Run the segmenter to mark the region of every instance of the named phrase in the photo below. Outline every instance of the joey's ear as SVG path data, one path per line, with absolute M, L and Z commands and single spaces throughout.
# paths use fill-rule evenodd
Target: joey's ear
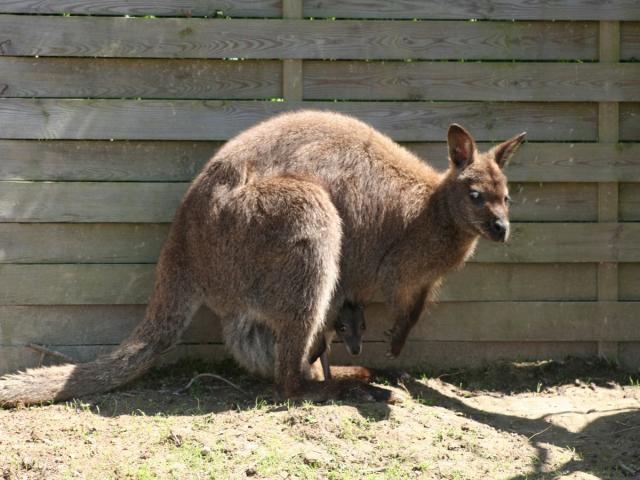
M 526 136 L 526 132 L 524 132 L 492 148 L 491 152 L 495 161 L 500 168 L 504 168 L 508 162 L 511 157 L 523 142 Z
M 461 170 L 465 168 L 473 162 L 474 154 L 476 147 L 473 137 L 461 126 L 457 124 L 450 124 L 448 131 L 448 146 L 449 158 L 455 167 Z

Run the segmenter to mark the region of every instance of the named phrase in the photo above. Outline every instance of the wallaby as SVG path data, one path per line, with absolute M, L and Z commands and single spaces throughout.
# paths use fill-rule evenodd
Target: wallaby
M 285 397 L 318 400 L 342 396 L 354 386 L 338 379 L 318 383 L 319 370 L 307 360 L 315 338 L 323 332 L 337 304 L 335 290 L 365 305 L 375 297 L 383 298 L 393 312 L 389 356 L 398 356 L 410 331 L 445 273 L 462 266 L 472 253 L 480 236 L 503 243 L 509 236 L 507 180 L 501 169 L 525 137 L 523 133 L 480 154 L 470 133 L 454 123 L 448 130 L 450 168 L 441 174 L 377 130 L 353 118 L 332 112 L 302 111 L 280 115 L 248 129 L 225 144 L 195 178 L 178 209 L 157 266 L 155 287 L 142 322 L 114 352 L 89 363 L 32 369 L 0 378 L 0 405 L 30 404 L 111 390 L 139 376 L 150 367 L 157 356 L 177 342 L 197 308 L 204 302 L 222 319 L 224 340 L 236 360 L 257 374 L 269 360 L 279 392 Z
M 314 363 L 319 357 L 321 364 L 323 373 L 325 380 L 331 380 L 331 376 L 328 355 L 332 341 L 336 338 L 340 339 L 344 344 L 348 353 L 354 356 L 360 355 L 362 350 L 363 336 L 366 326 L 363 309 L 363 306 L 352 302 L 346 301 L 340 310 L 332 329 L 329 329 L 325 335 L 319 337 L 319 340 L 309 359 L 309 363 Z

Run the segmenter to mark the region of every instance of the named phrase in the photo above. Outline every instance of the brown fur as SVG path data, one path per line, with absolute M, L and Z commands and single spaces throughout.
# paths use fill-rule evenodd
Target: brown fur
M 226 343 L 239 362 L 258 374 L 270 357 L 261 355 L 272 347 L 274 379 L 284 396 L 320 399 L 340 395 L 353 386 L 340 381 L 316 382 L 318 371 L 306 361 L 315 338 L 323 332 L 339 298 L 349 297 L 364 305 L 380 294 L 394 314 L 389 355 L 397 356 L 435 287 L 449 270 L 461 267 L 474 250 L 479 235 L 502 241 L 508 236 L 507 184 L 501 168 L 523 139 L 522 134 L 481 155 L 469 134 L 457 125 L 449 129 L 450 169 L 440 174 L 382 134 L 362 122 L 339 114 L 308 111 L 281 115 L 249 129 L 228 142 L 195 178 L 178 210 L 158 264 L 156 286 L 143 321 L 116 352 L 84 365 L 67 365 L 37 369 L 0 378 L 0 404 L 35 403 L 109 390 L 125 383 L 147 370 L 156 356 L 177 342 L 198 306 L 204 303 L 222 318 Z M 471 188 L 480 191 L 486 203 L 479 204 L 469 197 Z M 503 221 L 501 234 L 492 229 L 496 219 Z

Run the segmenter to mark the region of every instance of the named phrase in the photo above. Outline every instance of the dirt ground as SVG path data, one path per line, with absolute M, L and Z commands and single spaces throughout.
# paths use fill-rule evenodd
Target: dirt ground
M 5 479 L 62 478 L 112 479 L 193 478 L 255 478 L 388 479 L 413 478 L 444 479 L 640 479 L 640 382 L 637 377 L 617 370 L 603 363 L 572 359 L 565 361 L 492 365 L 481 370 L 433 374 L 415 373 L 403 380 L 404 387 L 393 387 L 406 398 L 401 404 L 391 406 L 372 402 L 342 402 L 318 405 L 273 403 L 271 385 L 247 376 L 229 364 L 216 365 L 188 362 L 151 374 L 122 391 L 62 404 L 0 411 L 0 473 Z M 240 386 L 246 394 L 211 378 L 198 379 L 186 393 L 176 394 L 197 372 L 216 372 Z

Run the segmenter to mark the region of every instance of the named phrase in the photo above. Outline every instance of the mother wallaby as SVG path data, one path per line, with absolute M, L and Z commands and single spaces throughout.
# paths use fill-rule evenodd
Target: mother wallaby
M 199 306 L 204 303 L 222 318 L 225 341 L 236 359 L 251 371 L 274 374 L 276 383 L 284 397 L 322 399 L 341 395 L 344 384 L 339 379 L 321 383 L 313 380 L 317 371 L 306 361 L 312 344 L 324 328 L 327 318 L 345 298 L 366 305 L 374 296 L 384 298 L 395 317 L 390 332 L 390 357 L 398 356 L 432 292 L 446 272 L 461 267 L 474 250 L 479 236 L 505 242 L 509 234 L 507 181 L 501 169 L 525 137 L 523 133 L 480 154 L 471 136 L 461 126 L 451 125 L 448 134 L 450 169 L 441 174 L 381 133 L 358 120 L 337 113 L 305 111 L 277 116 L 241 133 L 222 147 L 194 180 L 177 211 L 157 267 L 155 288 L 143 321 L 114 352 L 89 363 L 38 368 L 0 378 L 0 404 L 33 403 L 63 399 L 114 389 L 145 372 L 157 356 L 177 342 Z

